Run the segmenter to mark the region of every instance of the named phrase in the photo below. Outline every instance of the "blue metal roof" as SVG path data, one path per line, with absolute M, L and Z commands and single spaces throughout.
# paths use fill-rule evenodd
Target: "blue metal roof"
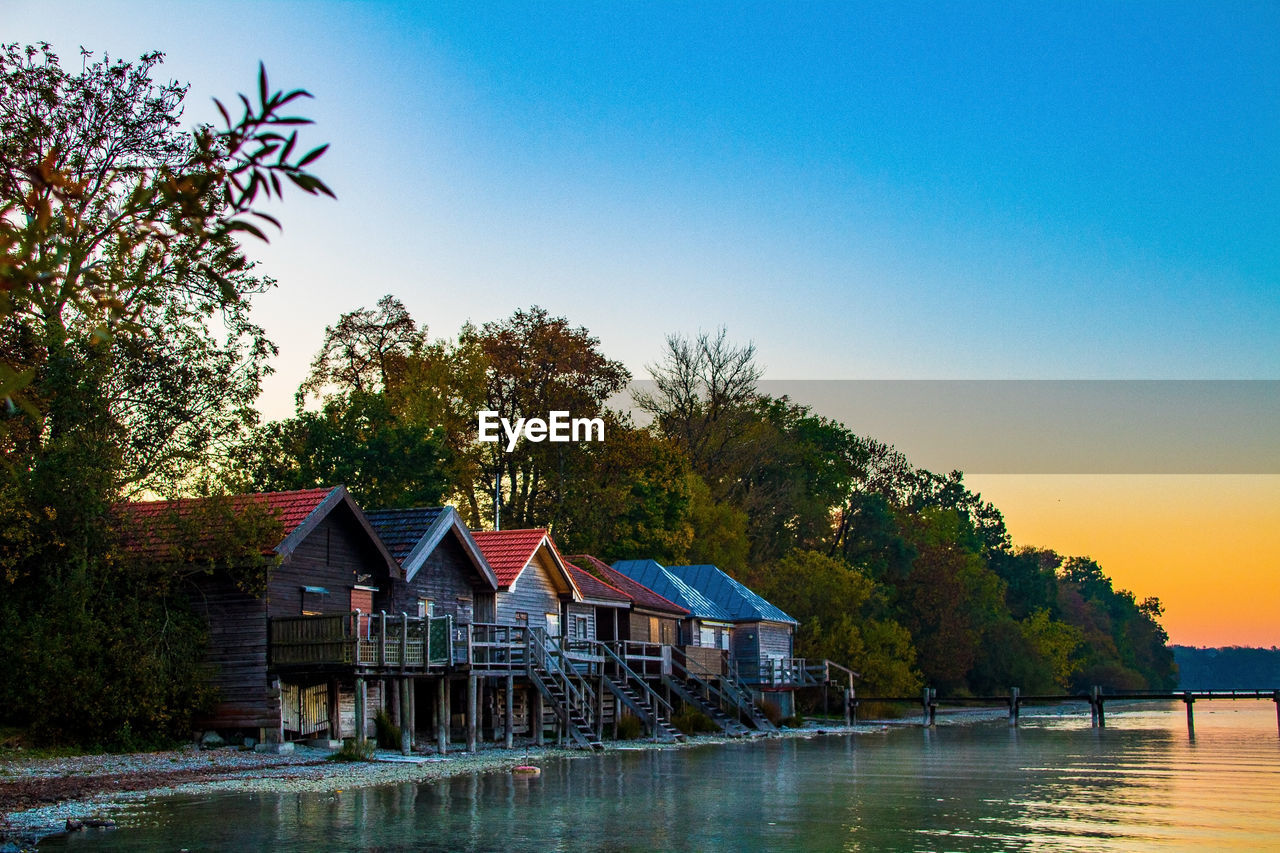
M 688 609 L 696 618 L 729 622 L 734 620 L 731 613 L 654 560 L 624 560 L 613 563 L 614 569 L 671 601 Z
M 730 615 L 733 621 L 771 621 L 798 625 L 796 620 L 741 583 L 729 576 L 713 564 L 664 567 L 666 572 L 680 579 Z

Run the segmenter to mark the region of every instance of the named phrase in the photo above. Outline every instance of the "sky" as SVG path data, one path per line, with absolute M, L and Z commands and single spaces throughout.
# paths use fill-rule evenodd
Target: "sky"
M 279 209 L 285 231 L 250 252 L 279 284 L 254 310 L 281 352 L 260 404 L 267 416 L 283 417 L 329 322 L 390 292 L 438 337 L 536 303 L 589 329 L 639 378 L 660 355 L 665 335 L 725 327 L 733 340 L 754 342 L 769 379 L 1280 379 L 1280 5 L 1273 3 L 714 3 L 75 2 L 7 0 L 0 7 L 0 41 L 49 41 L 71 66 L 80 47 L 121 57 L 165 50 L 164 75 L 191 83 L 187 119 L 212 119 L 211 99 L 251 90 L 261 60 L 275 85 L 312 91 L 305 141 L 332 143 L 316 170 L 338 194 L 338 202 L 291 197 Z M 970 474 L 969 482 L 1004 511 L 1016 541 L 1096 557 L 1121 587 L 1162 598 L 1174 642 L 1280 645 L 1280 475 L 1098 475 Z

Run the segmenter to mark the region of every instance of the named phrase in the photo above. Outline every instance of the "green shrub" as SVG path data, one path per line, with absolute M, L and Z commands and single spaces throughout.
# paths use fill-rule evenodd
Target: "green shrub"
M 805 719 L 799 715 L 795 715 L 781 719 L 781 725 L 790 728 L 802 728 L 805 723 Z
M 643 730 L 643 726 L 639 718 L 630 713 L 623 713 L 618 720 L 617 725 L 617 738 L 620 740 L 633 740 L 641 737 Z
M 400 727 L 395 725 L 385 711 L 379 710 L 375 716 L 376 740 L 377 746 L 386 749 L 400 749 L 401 745 L 402 731 Z
M 341 762 L 369 761 L 374 758 L 376 747 L 374 742 L 369 740 L 360 741 L 354 738 L 346 738 L 339 750 L 329 755 L 327 760 Z
M 703 712 L 691 706 L 686 706 L 671 718 L 671 724 L 686 735 L 715 732 L 719 730 L 718 726 Z

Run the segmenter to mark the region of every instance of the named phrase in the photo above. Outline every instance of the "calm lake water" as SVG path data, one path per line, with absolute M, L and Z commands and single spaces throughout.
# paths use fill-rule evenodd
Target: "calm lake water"
M 999 722 L 941 726 L 931 731 L 901 726 L 882 733 L 763 741 L 680 750 L 632 751 L 543 762 L 542 777 L 524 781 L 503 773 L 331 794 L 233 795 L 165 799 L 124 812 L 119 830 L 90 832 L 46 840 L 40 849 L 226 851 L 411 850 L 1024 850 L 1280 850 L 1280 738 L 1273 703 L 1205 702 L 1196 707 L 1196 739 L 1189 740 L 1181 707 L 1124 712 L 1108 708 L 1108 729 L 1092 730 L 1085 716 L 1025 718 L 1016 731 Z

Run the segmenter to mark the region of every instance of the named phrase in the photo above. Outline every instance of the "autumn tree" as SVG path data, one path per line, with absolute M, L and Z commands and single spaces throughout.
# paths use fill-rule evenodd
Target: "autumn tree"
M 179 126 L 185 86 L 151 79 L 163 55 L 151 52 L 132 63 L 84 54 L 80 72 L 65 71 L 48 45 L 22 48 L 9 44 L 0 49 L 0 391 L 9 405 L 0 429 L 0 528 L 9 547 L 0 552 L 6 594 L 0 597 L 0 640 L 8 651 L 0 665 L 0 691 L 36 687 L 83 663 L 88 648 L 102 677 L 136 671 L 155 656 L 138 647 L 147 631 L 138 621 L 182 609 L 178 599 L 158 596 L 110 561 L 115 536 L 109 508 L 116 500 L 145 491 L 169 492 L 191 487 L 196 471 L 214 464 L 247 423 L 274 348 L 248 316 L 251 299 L 274 283 L 255 274 L 236 241 L 277 222 L 257 205 L 280 196 L 287 183 L 309 193 L 330 193 L 307 169 L 324 151 L 297 149 L 296 127 L 308 121 L 288 113 L 305 92 L 273 92 L 261 70 L 255 100 L 242 96 L 238 118 L 219 104 L 224 126 L 183 131 Z M 193 638 L 175 624 L 166 654 L 191 655 Z M 23 675 L 11 669 L 29 658 L 43 661 L 41 673 Z M 6 715 L 21 707 L 13 693 L 2 692 L 0 702 Z M 81 683 L 71 699 L 103 695 Z

